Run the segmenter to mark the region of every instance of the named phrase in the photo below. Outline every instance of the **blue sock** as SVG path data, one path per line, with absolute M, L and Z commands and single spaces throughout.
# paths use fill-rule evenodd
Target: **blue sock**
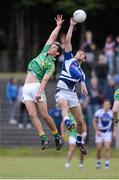
M 64 122 L 66 127 L 70 125 L 70 120 L 69 119 L 65 119 Z
M 77 143 L 81 143 L 82 145 L 82 136 L 81 135 L 77 135 Z

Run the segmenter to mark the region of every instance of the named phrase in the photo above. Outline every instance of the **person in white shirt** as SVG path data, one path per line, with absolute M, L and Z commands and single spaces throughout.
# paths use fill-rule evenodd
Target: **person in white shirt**
M 72 131 L 75 125 L 73 124 L 71 124 L 69 116 L 69 111 L 72 113 L 77 122 L 77 133 L 76 146 L 80 149 L 81 153 L 85 154 L 86 156 L 87 152 L 87 151 L 85 147 L 82 142 L 82 134 L 83 128 L 82 130 L 83 117 L 81 108 L 78 97 L 76 91 L 76 84 L 79 83 L 80 85 L 81 93 L 85 96 L 87 96 L 88 92 L 86 86 L 85 79 L 85 75 L 82 69 L 81 68 L 81 64 L 85 62 L 86 60 L 86 53 L 83 51 L 79 49 L 78 50 L 74 56 L 73 55 L 72 51 L 72 46 L 71 42 L 74 26 L 75 28 L 76 23 L 73 18 L 70 18 L 70 23 L 68 31 L 66 35 L 65 46 L 64 58 L 64 62 L 63 62 L 60 75 L 58 80 L 56 93 L 55 97 L 58 105 L 61 109 L 62 113 L 62 117 L 65 125 L 68 130 Z
M 103 104 L 103 108 L 100 109 L 96 111 L 94 117 L 93 121 L 93 125 L 95 130 L 95 140 L 97 151 L 97 161 L 96 168 L 101 168 L 101 153 L 103 145 L 104 142 L 105 154 L 105 167 L 107 170 L 110 166 L 110 149 L 112 140 L 112 136 L 115 137 L 115 135 L 113 123 L 113 114 L 111 108 L 110 110 L 111 104 L 109 100 L 105 100 Z

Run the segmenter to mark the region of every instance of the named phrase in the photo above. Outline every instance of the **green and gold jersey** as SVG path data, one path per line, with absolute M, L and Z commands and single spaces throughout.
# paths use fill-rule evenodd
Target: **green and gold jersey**
M 114 96 L 114 100 L 118 100 L 119 102 L 119 88 L 115 91 Z
M 30 71 L 34 72 L 37 77 L 39 80 L 41 82 L 45 74 L 47 74 L 51 76 L 53 73 L 55 69 L 55 66 L 54 61 L 57 60 L 53 57 L 48 55 L 47 53 L 49 49 L 51 46 L 51 44 L 46 44 L 48 45 L 45 45 L 43 49 L 39 55 L 37 57 L 30 61 L 29 65 L 28 66 L 28 71 Z

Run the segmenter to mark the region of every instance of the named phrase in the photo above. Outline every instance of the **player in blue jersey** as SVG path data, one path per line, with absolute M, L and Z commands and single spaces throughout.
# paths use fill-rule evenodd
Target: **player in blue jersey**
M 110 166 L 110 149 L 112 138 L 112 134 L 114 138 L 115 136 L 115 134 L 113 124 L 113 117 L 112 110 L 110 108 L 111 106 L 110 101 L 106 100 L 105 99 L 103 106 L 104 107 L 100 109 L 95 112 L 93 123 L 95 131 L 95 141 L 97 149 L 97 162 L 96 166 L 97 168 L 101 168 L 101 153 L 103 144 L 104 142 L 105 154 L 105 167 L 107 170 Z
M 71 124 L 69 116 L 69 112 L 70 110 L 77 122 L 77 133 L 76 144 L 79 148 L 82 154 L 87 154 L 87 151 L 84 146 L 82 142 L 82 129 L 83 117 L 81 108 L 77 95 L 75 91 L 75 87 L 78 82 L 80 83 L 81 93 L 86 96 L 87 94 L 87 90 L 85 82 L 85 75 L 81 68 L 80 64 L 86 61 L 86 54 L 84 51 L 80 50 L 78 50 L 74 57 L 72 53 L 72 47 L 71 40 L 74 27 L 76 24 L 76 23 L 72 17 L 70 20 L 70 25 L 68 31 L 66 35 L 65 49 L 64 56 L 64 60 L 58 82 L 57 86 L 56 101 L 60 107 L 62 112 L 62 116 L 65 125 L 68 130 L 72 130 L 74 128 L 74 124 Z

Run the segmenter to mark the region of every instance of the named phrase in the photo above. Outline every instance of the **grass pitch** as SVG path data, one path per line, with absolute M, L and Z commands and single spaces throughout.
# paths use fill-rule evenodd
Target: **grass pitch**
M 53 148 L 54 149 L 48 149 L 44 151 L 42 151 L 38 148 L 23 148 L 5 149 L 1 148 L 0 151 L 0 178 L 4 178 L 8 179 L 9 178 L 16 179 L 18 178 L 23 179 L 27 178 L 28 179 L 32 178 L 36 179 L 119 179 L 119 150 L 117 150 L 113 149 L 111 155 L 111 166 L 109 170 L 105 169 L 104 168 L 104 159 L 102 159 L 102 168 L 100 169 L 96 169 L 95 164 L 96 162 L 95 157 L 95 153 L 96 155 L 95 149 L 89 149 L 89 152 L 85 159 L 85 166 L 82 170 L 78 167 L 79 157 L 78 159 L 79 153 L 77 149 L 72 160 L 72 165 L 70 169 L 65 171 L 64 166 L 64 162 L 65 164 L 67 150 L 65 148 L 58 152 Z

